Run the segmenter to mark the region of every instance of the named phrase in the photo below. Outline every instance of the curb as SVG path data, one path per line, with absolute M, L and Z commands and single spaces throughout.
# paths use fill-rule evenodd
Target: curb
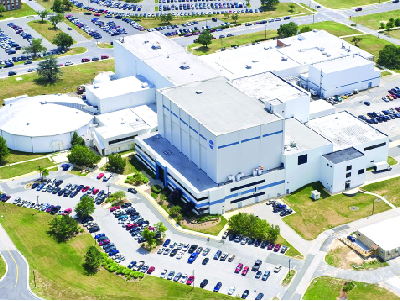
M 0 255 L 4 262 L 5 262 L 6 266 L 6 272 L 0 279 L 0 284 L 2 280 L 6 277 L 8 270 L 8 266 L 7 262 L 4 257 L 1 253 L 0 251 Z
M 25 262 L 27 266 L 27 288 L 30 294 L 34 297 L 40 300 L 45 300 L 42 298 L 37 296 L 31 289 L 29 284 L 29 280 L 30 270 L 29 265 L 24 255 L 23 256 L 19 250 L 16 250 Z

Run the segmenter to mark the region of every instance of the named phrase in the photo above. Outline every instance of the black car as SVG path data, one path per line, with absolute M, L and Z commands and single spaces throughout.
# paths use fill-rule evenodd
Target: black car
M 200 287 L 203 288 L 206 286 L 207 286 L 208 282 L 208 281 L 209 280 L 205 279 L 200 283 Z
M 69 190 L 65 190 L 64 195 L 63 193 L 63 197 L 68 197 L 71 193 L 71 191 Z
M 249 294 L 249 290 L 245 290 L 242 295 L 241 297 L 242 299 L 246 299 L 247 298 Z
M 257 239 L 255 242 L 254 246 L 256 247 L 260 246 L 260 245 L 262 241 L 261 239 Z
M 208 263 L 209 259 L 210 258 L 204 258 L 202 262 L 202 265 L 206 265 Z
M 234 240 L 236 235 L 234 234 L 229 234 L 228 239 L 230 240 L 228 241 L 233 241 Z
M 34 189 L 40 184 L 38 182 L 34 182 L 36 183 L 33 183 L 31 188 Z
M 97 226 L 94 227 L 89 229 L 89 233 L 93 233 L 98 231 L 101 229 Z
M 248 242 L 248 245 L 253 245 L 255 243 L 255 239 L 251 238 L 250 238 Z
M 267 247 L 268 242 L 267 241 L 263 241 L 260 246 L 260 248 L 265 249 L 266 245 Z
M 58 205 L 56 206 L 55 206 L 52 208 L 50 213 L 53 214 L 54 214 L 58 213 L 61 208 L 62 207 Z
M 128 192 L 130 192 L 134 194 L 138 193 L 137 192 L 134 188 L 130 188 L 129 187 Z
M 79 185 L 77 189 L 78 193 L 79 192 L 83 189 L 84 185 Z
M 16 71 L 9 71 L 8 74 L 8 76 L 13 76 L 17 74 Z
M 256 260 L 254 265 L 252 267 L 252 271 L 259 271 L 260 267 L 261 267 L 262 261 L 260 260 Z
M 123 203 L 125 204 L 121 205 L 121 208 L 127 208 L 132 206 L 132 204 L 130 203 Z
M 63 183 L 63 180 L 59 180 L 55 182 L 55 186 L 58 187 Z
M 198 248 L 198 245 L 193 245 L 189 248 L 188 253 L 191 254 Z
M 86 218 L 82 220 L 82 224 L 84 224 L 90 221 L 93 221 L 94 220 L 93 217 L 89 216 L 87 217 Z
M 65 188 L 63 189 L 62 189 L 58 192 L 58 196 L 59 196 L 63 195 L 66 190 Z
M 59 187 L 55 187 L 57 188 L 53 189 L 52 194 L 56 194 L 62 189 Z
M 170 253 L 169 256 L 172 257 L 176 255 L 177 253 L 177 249 L 173 249 Z

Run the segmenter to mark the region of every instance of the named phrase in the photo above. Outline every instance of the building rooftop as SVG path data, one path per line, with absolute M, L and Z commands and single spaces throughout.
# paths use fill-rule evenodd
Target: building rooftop
M 189 53 L 182 47 L 159 32 L 151 32 L 143 34 L 124 37 L 124 44 L 117 40 L 114 42 L 118 43 L 160 74 L 175 85 L 180 85 L 196 81 L 200 81 L 221 75 L 201 60 L 200 58 Z
M 328 61 L 326 61 L 314 64 L 312 66 L 318 70 L 322 70 L 323 73 L 331 73 L 346 70 L 350 68 L 362 66 L 371 65 L 371 68 L 374 68 L 374 62 L 366 59 L 359 55 L 351 55 L 349 56 L 343 57 Z
M 236 88 L 223 77 L 219 77 L 201 82 L 196 82 L 181 86 L 162 89 L 161 92 L 164 95 L 179 107 L 190 115 L 210 131 L 216 135 L 224 134 L 265 124 L 282 119 L 276 115 L 267 112 L 263 104 L 257 100 L 248 96 Z
M 353 147 L 352 147 L 345 149 L 336 151 L 323 155 L 327 160 L 334 164 L 350 161 L 357 158 L 364 156 L 364 154 L 358 150 Z
M 307 124 L 310 127 L 333 143 L 333 150 L 339 150 L 381 139 L 388 137 L 371 126 L 358 119 L 346 111 L 342 112 L 333 114 L 310 120 Z
M 288 155 L 300 152 L 307 150 L 314 149 L 326 145 L 330 145 L 331 142 L 302 123 L 294 118 L 290 118 L 285 120 L 285 143 L 284 154 Z
M 129 93 L 145 90 L 151 88 L 155 88 L 151 83 L 147 81 L 147 79 L 141 76 L 130 76 L 106 82 L 95 83 L 92 85 L 86 87 L 86 89 L 90 90 L 97 98 L 102 99 L 113 97 L 117 97 Z
M 310 102 L 310 115 L 326 111 L 335 110 L 335 108 L 333 105 L 322 99 L 318 99 L 318 100 Z
M 271 72 L 265 72 L 255 75 L 242 77 L 236 79 L 232 81 L 233 86 L 234 86 L 249 96 L 257 99 L 263 102 L 269 102 L 277 100 L 281 102 L 285 102 L 290 100 L 299 98 L 308 95 L 305 91 L 294 85 L 286 81 L 280 77 Z
M 392 250 L 396 248 L 399 248 L 400 244 L 400 235 L 393 235 L 392 231 L 388 231 L 388 229 L 400 229 L 400 216 L 391 218 L 387 219 L 380 222 L 373 224 L 367 226 L 358 230 L 359 232 L 363 234 L 370 239 L 377 245 L 378 245 L 384 250 Z

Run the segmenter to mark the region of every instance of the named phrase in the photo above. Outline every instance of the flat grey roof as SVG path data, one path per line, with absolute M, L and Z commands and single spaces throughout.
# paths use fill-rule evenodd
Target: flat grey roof
M 264 105 L 259 101 L 250 97 L 233 86 L 228 81 L 225 77 L 219 77 L 201 82 L 194 82 L 181 86 L 162 89 L 161 92 L 174 103 L 190 115 L 209 130 L 216 135 L 224 134 L 260 125 L 269 123 L 282 119 L 276 115 L 267 112 Z
M 331 142 L 296 119 L 295 118 L 285 119 L 285 149 L 284 154 L 288 155 L 306 150 L 318 148 L 318 147 L 332 144 Z M 291 142 L 295 142 L 296 146 L 294 147 L 290 146 Z
M 343 162 L 350 161 L 357 158 L 364 156 L 364 154 L 358 150 L 353 147 L 351 147 L 346 149 L 340 150 L 330 153 L 323 155 L 326 159 L 330 161 L 331 163 L 336 164 Z

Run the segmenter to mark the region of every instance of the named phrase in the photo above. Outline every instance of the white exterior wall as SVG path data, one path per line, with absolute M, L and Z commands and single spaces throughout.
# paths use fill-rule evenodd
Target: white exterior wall
M 378 162 L 387 161 L 388 154 L 389 150 L 389 137 L 385 136 L 387 137 L 367 143 L 359 145 L 355 145 L 354 148 L 355 148 L 363 153 L 366 158 L 366 168 L 374 166 L 374 163 Z M 364 149 L 375 145 L 384 144 L 382 143 L 386 143 L 385 145 L 375 148 L 371 150 L 366 150 Z
M 310 114 L 310 95 L 305 95 L 299 98 L 290 100 L 284 102 L 280 102 L 276 104 L 265 102 L 265 107 L 269 112 L 274 113 L 280 116 L 285 119 L 293 117 L 297 119 L 302 123 L 308 122 Z

